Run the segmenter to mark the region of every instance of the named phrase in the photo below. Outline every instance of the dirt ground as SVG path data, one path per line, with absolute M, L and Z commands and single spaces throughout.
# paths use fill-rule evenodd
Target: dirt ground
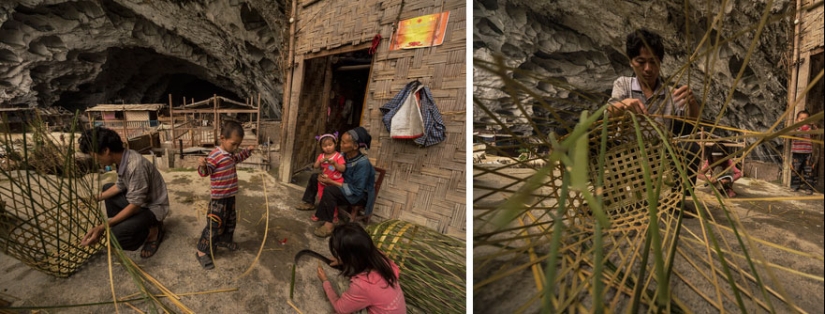
M 816 192 L 817 199 L 801 201 L 795 200 L 766 202 L 725 200 L 725 204 L 733 216 L 738 218 L 748 235 L 752 237 L 810 254 L 817 257 L 806 257 L 793 254 L 765 245 L 757 244 L 758 249 L 750 254 L 760 253 L 768 262 L 819 277 L 825 276 L 825 265 L 821 262 L 825 251 L 823 195 Z M 487 285 L 480 291 L 474 291 L 474 309 L 482 309 L 480 313 L 500 313 L 509 312 L 528 302 L 537 293 L 532 272 L 529 268 Z M 795 304 L 808 313 L 825 313 L 825 284 L 820 280 L 805 278 L 785 271 L 773 270 L 773 278 L 763 278 L 763 280 L 776 280 Z M 765 181 L 743 178 L 736 182 L 737 199 L 764 197 L 778 197 L 803 196 L 787 189 Z M 505 170 L 512 179 L 503 179 L 498 175 L 481 175 L 478 169 L 474 169 L 474 198 L 487 192 L 489 188 L 501 187 L 518 178 L 525 178 L 535 171 L 531 169 L 511 169 Z M 714 311 L 681 281 L 676 281 L 672 292 L 698 313 Z M 500 262 L 475 260 L 474 283 L 478 283 L 504 265 L 512 257 L 503 257 Z M 728 220 L 709 187 L 698 187 L 697 196 L 708 204 L 709 211 L 718 222 Z M 502 195 L 494 195 L 474 200 L 474 217 L 487 212 L 478 208 L 495 206 L 504 200 Z M 702 234 L 700 219 L 685 219 L 680 235 L 684 238 L 690 232 Z M 690 276 L 699 276 L 680 256 L 675 265 L 677 271 Z M 487 246 L 473 248 L 475 256 L 498 252 L 495 248 Z M 779 312 L 789 311 L 778 300 L 772 297 L 772 302 Z M 736 239 L 728 233 L 722 233 L 720 238 L 736 245 Z M 539 312 L 541 302 L 536 302 L 525 312 Z M 748 304 L 749 312 L 761 313 L 766 311 Z M 713 296 L 713 285 L 699 287 Z M 474 222 L 474 231 L 478 232 L 482 225 L 477 218 Z M 526 257 L 512 262 L 516 265 L 530 261 Z M 725 307 L 733 311 L 738 311 L 735 306 L 726 302 Z M 693 256 L 694 260 L 706 259 L 706 256 Z M 537 250 L 537 254 L 546 254 L 546 247 L 544 253 Z M 744 265 L 741 259 L 736 264 Z M 519 285 L 522 289 L 511 289 Z M 685 241 L 679 246 L 687 246 Z M 511 191 L 519 187 L 512 186 Z M 690 280 L 694 283 L 702 280 Z
M 148 259 L 141 259 L 138 251 L 126 253 L 144 270 L 173 292 L 179 294 L 203 292 L 230 288 L 236 291 L 181 296 L 181 302 L 197 313 L 296 313 L 288 303 L 291 271 L 294 256 L 298 251 L 308 248 L 329 256 L 327 241 L 316 237 L 312 233 L 315 224 L 309 220 L 312 213 L 291 209 L 300 199 L 302 189 L 280 184 L 268 173 L 239 170 L 240 192 L 237 197 L 238 221 L 235 238 L 242 248 L 233 253 L 220 248 L 216 253 L 214 270 L 204 271 L 195 258 L 196 243 L 205 225 L 205 213 L 209 198 L 209 179 L 199 177 L 195 171 L 162 172 L 169 188 L 170 213 L 165 222 L 167 233 L 156 255 Z M 17 260 L 0 253 L 0 299 L 10 300 L 15 307 L 35 306 L 40 307 L 107 302 L 113 300 L 106 251 L 97 254 L 82 268 L 68 279 L 57 278 L 30 268 Z M 316 276 L 317 259 L 303 258 L 297 268 L 293 303 L 304 313 L 320 313 L 333 311 Z M 119 298 L 139 292 L 137 287 L 123 267 L 116 264 L 113 268 L 114 291 Z M 37 313 L 115 313 L 113 304 L 100 305 L 71 308 L 47 309 Z M 264 248 L 258 261 L 248 275 L 238 279 L 252 264 L 264 238 L 266 205 L 262 183 L 266 181 L 269 209 L 269 227 Z M 326 267 L 328 277 L 338 283 L 339 293 L 346 283 L 333 268 Z M 151 312 L 151 307 L 147 302 L 139 301 L 131 303 L 140 310 Z M 135 312 L 121 304 L 119 310 L 123 313 Z

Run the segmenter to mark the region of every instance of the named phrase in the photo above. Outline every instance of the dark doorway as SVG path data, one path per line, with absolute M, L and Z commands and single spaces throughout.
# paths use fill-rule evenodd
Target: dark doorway
M 369 81 L 372 58 L 365 50 L 351 52 L 309 59 L 305 61 L 300 96 L 296 121 L 296 131 L 292 155 L 293 183 L 304 184 L 306 173 L 302 174 L 314 161 L 320 152 L 320 148 L 315 140 L 315 136 L 327 133 L 339 132 L 339 136 L 344 132 L 360 125 Z
M 337 56 L 337 62 L 333 64 L 332 80 L 326 126 L 326 131 L 343 133 L 360 125 L 365 97 L 367 90 L 368 82 L 370 71 L 371 57 L 364 51 L 356 52 Z

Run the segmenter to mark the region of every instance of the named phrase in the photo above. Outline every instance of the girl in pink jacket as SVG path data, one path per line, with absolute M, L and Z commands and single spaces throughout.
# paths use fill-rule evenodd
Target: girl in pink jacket
M 733 160 L 729 159 L 711 168 L 710 166 L 724 157 L 725 153 L 721 148 L 715 146 L 702 167 L 698 174 L 699 179 L 704 179 L 711 183 L 725 195 L 731 198 L 736 196 L 736 194 L 732 188 L 734 182 L 742 177 L 742 173 L 736 166 Z
M 323 283 L 324 290 L 336 313 L 350 313 L 366 308 L 369 313 L 406 313 L 406 305 L 404 295 L 398 280 L 399 270 L 398 266 L 377 249 L 366 231 L 359 225 L 355 223 L 349 223 L 335 228 L 329 241 L 330 250 L 334 257 L 333 266 L 337 263 L 343 266 L 341 275 L 349 277 L 350 281 L 349 289 L 339 296 L 330 283 L 322 267 L 318 266 L 318 277 Z

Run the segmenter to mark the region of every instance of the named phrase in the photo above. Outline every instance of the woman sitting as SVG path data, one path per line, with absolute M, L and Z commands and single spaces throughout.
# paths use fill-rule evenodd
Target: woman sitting
M 324 223 L 314 231 L 315 236 L 328 237 L 332 233 L 334 217 L 336 206 L 364 205 L 365 211 L 371 213 L 375 200 L 375 170 L 367 157 L 361 153 L 360 148 L 369 149 L 371 140 L 369 133 L 362 127 L 358 127 L 341 135 L 340 148 L 346 162 L 346 169 L 343 174 L 343 182 L 336 181 L 322 174 L 318 176 L 318 182 L 326 186 L 314 216 Z
M 734 162 L 730 159 L 713 166 L 717 161 L 722 159 L 725 154 L 723 150 L 718 146 L 714 146 L 713 150 L 702 167 L 698 175 L 699 179 L 704 179 L 731 198 L 736 196 L 736 194 L 732 188 L 734 182 L 742 177 L 742 173 L 736 166 Z M 714 169 L 710 169 L 712 165 Z
M 329 242 L 329 247 L 334 259 L 333 265 L 342 265 L 342 275 L 350 278 L 349 289 L 339 296 L 330 283 L 322 267 L 318 266 L 317 275 L 322 282 L 326 294 L 336 313 L 350 313 L 366 308 L 369 313 L 406 313 L 406 305 L 404 295 L 398 280 L 399 272 L 398 266 L 378 250 L 365 230 L 359 225 L 355 223 L 349 223 L 335 228 Z

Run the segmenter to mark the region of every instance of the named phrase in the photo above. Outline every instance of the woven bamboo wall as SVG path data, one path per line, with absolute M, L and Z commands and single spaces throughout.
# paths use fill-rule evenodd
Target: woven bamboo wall
M 322 102 L 325 74 L 325 70 L 327 66 L 327 58 L 315 58 L 317 59 L 307 60 L 307 64 L 301 91 L 301 95 L 297 120 L 297 125 L 295 143 L 292 162 L 294 171 L 306 166 L 308 163 L 312 163 L 320 152 L 316 143 L 314 136 L 322 134 L 324 126 L 322 122 L 326 114 L 326 102 Z
M 465 79 L 466 75 L 465 54 L 465 30 L 466 2 L 457 0 L 430 1 L 420 0 L 405 0 L 400 15 L 401 20 L 450 10 L 446 36 L 441 46 L 408 50 L 388 51 L 394 24 L 402 4 L 401 0 L 383 1 L 306 1 L 299 4 L 296 44 L 296 55 L 311 58 L 314 53 L 334 52 L 352 46 L 370 42 L 377 33 L 383 38 L 374 57 L 363 116 L 362 124 L 373 136 L 373 146 L 368 154 L 374 165 L 388 170 L 373 213 L 381 219 L 397 218 L 426 226 L 443 233 L 464 237 L 466 217 L 465 147 Z M 447 131 L 447 140 L 429 148 L 420 148 L 410 141 L 392 140 L 381 121 L 380 107 L 388 101 L 409 82 L 418 79 L 429 87 L 443 116 Z
M 824 37 L 825 33 L 823 33 L 823 13 L 825 9 L 825 6 L 820 5 L 810 11 L 803 10 L 802 17 L 800 51 L 805 52 L 823 46 Z M 810 0 L 803 0 L 803 8 L 812 5 L 818 1 Z

